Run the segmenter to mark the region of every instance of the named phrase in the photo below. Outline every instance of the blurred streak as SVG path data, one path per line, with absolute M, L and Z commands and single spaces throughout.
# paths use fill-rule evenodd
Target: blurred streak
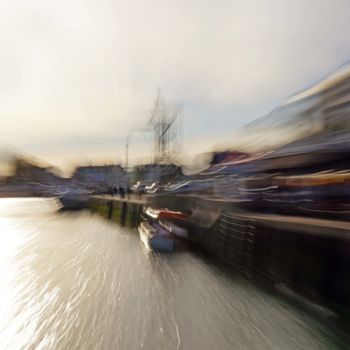
M 193 226 L 197 225 L 202 239 L 214 247 L 220 231 L 210 231 L 217 222 L 226 220 L 225 242 L 244 241 L 233 248 L 243 251 L 248 245 L 251 264 L 256 263 L 253 270 L 271 278 L 281 293 L 292 297 L 299 303 L 304 304 L 306 299 L 296 296 L 295 289 L 317 300 L 330 300 L 341 307 L 349 305 L 349 239 L 343 237 L 349 233 L 350 204 L 350 68 L 346 66 L 311 88 L 290 98 L 267 116 L 247 126 L 241 138 L 234 141 L 237 147 L 198 155 L 191 166 L 164 162 L 165 147 L 159 147 L 157 162 L 133 166 L 114 164 L 77 166 L 69 177 L 63 177 L 59 170 L 28 156 L 2 157 L 10 163 L 11 175 L 0 178 L 0 197 L 57 197 L 65 209 L 81 209 L 91 194 L 120 195 L 121 199 L 130 199 L 131 191 L 138 195 L 173 197 L 177 193 L 196 198 L 189 211 Z M 39 230 L 28 240 L 38 240 L 33 246 L 43 247 L 40 230 L 54 232 L 54 245 L 39 253 L 45 258 L 38 264 L 44 267 L 39 288 L 29 289 L 40 298 L 24 297 L 22 289 L 18 289 L 13 299 L 8 290 L 18 282 L 5 274 L 20 275 L 24 270 L 15 263 L 17 256 L 3 256 L 10 268 L 1 272 L 6 281 L 3 293 L 5 302 L 0 307 L 5 315 L 0 327 L 6 331 L 5 338 L 8 344 L 24 329 L 26 338 L 17 337 L 18 343 L 35 344 L 34 336 L 43 338 L 43 348 L 67 341 L 62 334 L 46 335 L 50 325 L 40 325 L 43 319 L 48 323 L 77 324 L 81 329 L 78 336 L 69 333 L 68 341 L 91 348 L 115 347 L 122 343 L 126 349 L 134 341 L 139 345 L 148 344 L 148 348 L 164 348 L 168 342 L 163 326 L 172 337 L 170 348 L 180 348 L 182 343 L 192 345 L 192 332 L 175 319 L 176 312 L 188 320 L 203 310 L 202 304 L 216 311 L 206 309 L 209 317 L 197 321 L 209 336 L 198 336 L 195 348 L 213 348 L 219 341 L 225 349 L 232 348 L 232 324 L 237 328 L 236 334 L 248 334 L 241 341 L 240 349 L 249 344 L 255 348 L 265 340 L 264 348 L 272 348 L 272 342 L 281 348 L 327 348 L 326 340 L 306 335 L 300 343 L 300 335 L 311 332 L 307 327 L 299 327 L 297 321 L 288 322 L 279 306 L 276 311 L 253 298 L 254 307 L 247 306 L 247 295 L 245 290 L 243 299 L 232 302 L 236 298 L 221 299 L 223 294 L 207 288 L 207 280 L 196 282 L 198 271 L 191 272 L 179 293 L 175 286 L 164 293 L 164 288 L 154 289 L 155 283 L 174 283 L 163 271 L 169 268 L 168 263 L 156 260 L 154 271 L 136 259 L 138 269 L 129 269 L 134 266 L 133 253 L 140 252 L 120 236 L 119 249 L 125 265 L 118 265 L 114 248 L 104 246 L 103 239 L 114 241 L 115 235 L 106 226 L 107 237 L 100 239 L 100 223 L 83 217 L 76 221 L 78 238 L 66 237 L 67 246 L 62 249 L 71 265 L 61 265 L 62 253 L 56 248 L 65 243 L 60 234 L 65 224 L 70 227 L 66 230 L 70 234 L 72 221 L 64 219 L 54 227 L 46 226 L 51 220 L 36 219 L 28 225 Z M 97 281 L 86 278 L 85 273 L 68 286 L 74 289 L 67 302 L 63 300 L 59 289 L 47 290 L 47 282 L 61 276 L 63 280 L 55 281 L 53 285 L 62 285 L 62 290 L 67 289 L 66 281 L 84 268 L 91 274 L 91 267 L 96 269 Z M 13 222 L 6 219 L 2 225 L 3 229 L 14 236 L 6 242 L 13 251 L 21 250 L 20 236 L 29 234 L 11 227 Z M 264 220 L 268 216 L 278 217 L 280 226 L 273 231 L 250 223 L 259 220 L 259 214 Z M 123 307 L 125 299 L 131 308 L 124 310 L 124 316 L 136 312 L 133 318 L 123 317 L 119 329 L 120 335 L 113 335 L 115 322 L 119 322 L 119 309 Z M 129 283 L 141 283 L 149 289 L 131 288 L 136 297 L 130 299 L 130 288 L 123 289 L 119 273 Z M 160 139 L 166 146 L 169 142 L 164 136 L 172 124 L 173 119 L 156 123 L 163 126 Z M 152 326 L 153 319 L 147 325 L 141 315 L 152 315 L 153 310 L 159 311 L 156 329 Z M 247 315 L 247 307 L 253 318 L 258 320 L 262 315 L 270 321 L 257 324 L 248 319 L 241 324 L 241 317 Z M 279 319 L 285 324 L 288 338 L 269 325 Z M 17 320 L 18 301 L 26 303 L 24 320 Z M 327 228 L 327 237 L 320 242 L 317 229 L 322 226 Z M 195 208 L 200 199 L 209 200 L 211 208 Z M 133 319 L 138 319 L 137 329 L 142 338 L 134 337 Z M 33 314 L 36 318 L 33 331 L 26 326 Z M 189 285 L 189 281 L 194 283 L 185 298 L 179 298 Z M 90 317 L 93 325 L 101 325 L 91 337 Z M 225 257 L 232 258 L 234 250 L 223 249 Z M 96 259 L 85 266 L 82 262 L 85 256 Z M 89 317 L 79 320 L 87 304 Z M 31 282 L 30 277 L 24 276 L 24 291 Z M 303 228 L 294 232 L 290 227 L 297 222 Z M 226 215 L 217 203 L 224 203 L 230 215 Z M 235 218 L 236 210 L 244 213 L 246 219 Z M 46 263 L 52 256 L 56 259 L 47 270 Z M 67 269 L 68 278 L 59 272 L 62 266 Z M 51 302 L 56 305 L 55 314 L 50 315 Z M 84 292 L 90 280 L 93 285 L 88 293 Z M 105 339 L 103 327 L 107 327 L 109 336 Z M 333 228 L 342 230 L 341 235 L 334 234 Z M 184 268 L 196 268 L 193 261 Z M 16 328 L 11 330 L 9 326 L 14 319 Z M 44 316 L 37 312 L 35 306 L 44 311 Z M 213 315 L 223 323 L 219 324 L 213 321 Z M 316 304 L 311 309 L 324 310 Z M 260 233 L 260 246 L 255 242 Z M 278 260 L 283 255 L 284 265 Z M 309 239 L 311 225 L 313 238 Z M 96 243 L 103 244 L 98 251 Z M 28 253 L 29 259 L 38 259 Z M 159 300 L 164 304 L 158 310 Z M 88 254 L 75 254 L 79 250 Z M 100 268 L 99 261 L 107 265 Z M 321 312 L 333 316 L 334 312 Z M 270 332 L 268 337 L 262 336 L 265 332 Z M 145 278 L 150 272 L 156 275 Z M 212 336 L 213 329 L 219 337 Z M 39 300 L 44 294 L 48 299 Z M 149 303 L 155 304 L 151 311 Z M 135 299 L 139 303 L 135 309 Z
M 248 125 L 242 131 L 242 136 L 232 141 L 237 145 L 237 150 L 229 149 L 223 152 L 204 153 L 195 157 L 191 164 L 186 166 L 162 163 L 156 164 L 147 164 L 124 168 L 117 164 L 77 166 L 70 177 L 62 177 L 58 169 L 53 168 L 33 158 L 17 156 L 11 161 L 12 175 L 1 178 L 0 196 L 56 196 L 76 188 L 93 193 L 116 193 L 120 187 L 124 191 L 134 190 L 155 194 L 160 192 L 204 194 L 223 199 L 250 200 L 253 210 L 299 215 L 318 216 L 348 220 L 350 212 L 350 202 L 347 197 L 350 192 L 350 118 L 350 65 L 346 64 L 312 87 L 289 98 L 268 115 Z M 7 155 L 1 158 L 9 161 L 10 157 Z
M 246 151 L 254 152 L 269 151 L 291 142 L 304 138 L 311 135 L 346 131 L 349 129 L 350 123 L 348 115 L 349 111 L 349 98 L 350 90 L 349 86 L 350 72 L 350 63 L 346 63 L 337 69 L 324 79 L 307 89 L 290 97 L 283 103 L 272 110 L 269 114 L 250 123 L 240 131 L 232 142 L 237 147 Z
M 269 294 L 265 293 L 241 279 L 236 278 L 189 252 L 171 256 L 144 254 L 137 236 L 126 229 L 86 213 L 55 215 L 53 202 L 49 199 L 12 199 L 0 199 L 0 328 L 2 349 L 170 349 L 272 349 L 327 349 L 336 345 L 339 341 L 323 327 L 322 322 L 316 321 Z
M 232 142 L 238 145 L 239 151 L 230 150 L 219 152 L 213 152 L 211 161 L 207 168 L 189 176 L 177 177 L 176 182 L 168 186 L 166 190 L 177 192 L 205 193 L 216 198 L 249 200 L 254 210 L 279 213 L 343 219 L 348 220 L 350 212 L 350 202 L 348 198 L 350 186 L 350 67 L 347 63 L 326 78 L 308 89 L 291 97 L 268 115 L 252 123 L 242 130 L 242 136 Z M 186 171 L 191 173 L 187 166 Z

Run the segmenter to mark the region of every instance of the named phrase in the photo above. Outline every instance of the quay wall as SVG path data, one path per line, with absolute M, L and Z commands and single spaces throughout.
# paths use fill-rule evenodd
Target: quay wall
M 93 197 L 89 199 L 87 206 L 93 212 L 98 214 L 103 217 L 116 223 L 123 226 L 133 227 L 137 227 L 139 223 L 143 205 L 140 203 L 130 201 L 113 199 L 107 199 L 101 198 Z

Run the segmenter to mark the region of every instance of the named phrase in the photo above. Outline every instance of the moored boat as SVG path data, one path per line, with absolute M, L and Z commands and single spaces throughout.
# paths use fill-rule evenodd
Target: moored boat
M 147 208 L 146 210 L 146 214 L 153 219 L 159 220 L 162 219 L 170 220 L 174 219 L 179 220 L 187 220 L 189 216 L 188 214 L 182 212 L 167 210 L 169 209 L 159 209 Z
M 143 243 L 148 250 L 151 250 L 163 252 L 172 252 L 175 247 L 175 243 L 173 235 L 163 227 L 159 224 L 155 224 L 151 225 L 151 224 L 145 221 L 146 222 L 141 222 L 138 228 L 139 234 L 140 234 L 140 238 Z
M 66 187 L 63 192 L 56 191 L 56 195 L 58 199 L 62 205 L 61 209 L 66 210 L 77 210 L 85 208 L 88 200 L 88 192 L 83 189 L 79 188 L 71 187 Z
M 165 220 L 163 222 L 163 220 L 159 222 L 164 228 L 173 234 L 178 237 L 185 238 L 187 239 L 188 237 L 188 230 L 185 228 L 179 226 L 172 222 Z

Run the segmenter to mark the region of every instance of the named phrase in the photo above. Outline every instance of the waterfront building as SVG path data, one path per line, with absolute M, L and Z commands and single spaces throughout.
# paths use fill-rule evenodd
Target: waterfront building
M 40 166 L 29 161 L 24 159 L 15 159 L 14 166 L 13 175 L 7 178 L 7 183 L 12 185 L 25 184 L 36 184 L 55 185 L 63 183 L 65 180 L 61 177 L 54 173 L 54 169 L 52 167 Z
M 127 174 L 124 170 L 120 165 L 104 165 L 94 166 L 88 165 L 90 166 L 81 166 L 76 168 L 73 174 L 72 180 L 79 185 L 88 188 L 96 189 L 97 188 L 107 190 L 112 187 L 116 186 L 120 186 L 125 188 L 128 184 L 128 178 Z
M 162 183 L 167 183 L 173 180 L 182 173 L 181 168 L 174 164 L 146 164 L 144 165 L 140 165 L 135 167 L 135 176 L 137 181 L 140 181 L 146 184 L 151 184 L 155 182 Z

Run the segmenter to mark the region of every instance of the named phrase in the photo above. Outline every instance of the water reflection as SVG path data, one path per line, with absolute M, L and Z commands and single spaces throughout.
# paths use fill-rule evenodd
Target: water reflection
M 1 348 L 9 349 L 230 349 L 328 349 L 335 345 L 331 336 L 316 322 L 240 279 L 234 279 L 189 252 L 173 255 L 154 255 L 146 254 L 135 232 L 123 229 L 88 213 L 74 214 L 55 214 L 55 202 L 41 199 L 13 200 L 0 200 L 0 282 L 0 318 Z

